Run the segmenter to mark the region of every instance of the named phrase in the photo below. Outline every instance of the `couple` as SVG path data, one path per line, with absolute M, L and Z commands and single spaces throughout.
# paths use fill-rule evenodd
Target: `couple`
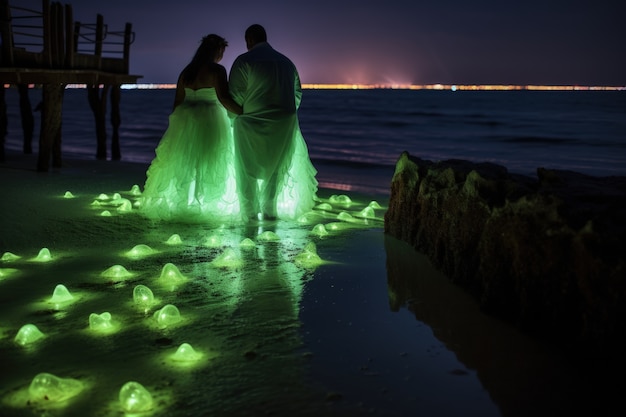
M 204 37 L 192 60 L 182 71 L 178 80 L 173 112 L 169 117 L 169 126 L 155 151 L 156 155 L 149 168 L 141 202 L 141 210 L 148 218 L 192 222 L 204 221 L 233 222 L 253 220 L 294 219 L 313 207 L 317 191 L 316 171 L 309 158 L 308 150 L 300 131 L 297 114 L 302 94 L 299 76 L 294 64 L 268 44 L 265 29 L 256 23 L 246 30 L 245 38 L 248 51 L 235 60 L 227 80 L 226 69 L 218 63 L 222 59 L 227 43 L 225 39 L 213 34 Z

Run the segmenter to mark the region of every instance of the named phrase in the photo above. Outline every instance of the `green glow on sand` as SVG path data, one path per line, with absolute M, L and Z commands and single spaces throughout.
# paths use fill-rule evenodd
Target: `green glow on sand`
M 153 293 L 151 289 L 145 285 L 139 284 L 133 290 L 133 300 L 136 305 L 142 308 L 146 309 L 151 307 L 155 302 L 155 298 Z
M 52 257 L 49 249 L 47 248 L 42 248 L 36 257 L 32 259 L 32 261 L 37 262 L 48 262 L 52 260 Z
M 309 269 L 310 268 L 314 268 L 324 263 L 317 253 L 317 248 L 314 242 L 309 242 L 305 247 L 302 252 L 297 255 L 294 260 L 295 264 L 301 267 Z
M 145 244 L 138 244 L 132 248 L 132 249 L 125 253 L 126 256 L 132 259 L 140 259 L 154 254 L 158 252 L 149 246 Z
M 10 252 L 5 252 L 0 259 L 0 261 L 9 262 L 15 261 L 21 258 L 21 256 L 19 256 Z
M 34 377 L 29 387 L 29 391 L 30 399 L 34 401 L 39 401 L 60 402 L 78 395 L 83 389 L 83 384 L 78 380 L 70 378 L 61 378 L 49 373 L 40 373 Z
M 243 261 L 241 257 L 236 253 L 234 249 L 230 248 L 226 248 L 226 249 L 210 263 L 217 268 L 225 268 L 238 269 L 243 266 Z
M 74 301 L 74 297 L 69 291 L 63 284 L 58 284 L 55 288 L 52 296 L 49 300 L 50 303 L 59 304 L 66 303 Z
M 19 271 L 18 269 L 12 268 L 0 268 L 0 281 L 13 275 L 16 275 Z
M 105 217 L 111 217 L 112 215 L 110 211 L 106 210 L 105 210 L 100 213 L 100 216 Z
M 332 204 L 336 204 L 345 206 L 349 206 L 353 203 L 350 197 L 344 194 L 340 195 L 333 195 L 329 198 L 329 202 Z
M 215 235 L 211 235 L 206 238 L 204 244 L 205 246 L 214 248 L 222 246 L 222 240 L 221 236 L 214 234 Z
M 70 191 L 66 191 L 63 197 L 63 198 L 70 199 L 75 198 L 75 197 Z
M 183 243 L 181 237 L 177 234 L 172 234 L 167 240 L 165 243 L 169 245 L 179 245 Z
M 329 233 L 326 229 L 326 227 L 322 224 L 316 224 L 318 225 L 314 226 L 310 233 L 319 237 L 323 237 L 329 235 Z
M 172 325 L 179 323 L 182 319 L 179 310 L 175 305 L 171 304 L 167 304 L 162 308 L 158 310 L 154 313 L 153 317 L 156 322 L 157 326 L 162 329 L 166 328 Z
M 256 247 L 256 245 L 254 241 L 252 239 L 248 238 L 244 238 L 240 243 L 239 246 L 242 248 L 252 248 Z
M 266 231 L 258 235 L 257 239 L 260 241 L 271 242 L 275 242 L 280 241 L 280 238 L 275 232 L 271 231 Z
M 140 413 L 150 411 L 154 405 L 152 396 L 144 386 L 137 382 L 133 381 L 129 381 L 122 386 L 119 393 L 119 402 L 123 411 L 129 413 Z
M 331 204 L 327 203 L 322 203 L 318 205 L 314 207 L 314 208 L 318 210 L 329 211 L 333 209 Z
M 110 198 L 107 194 L 101 193 L 103 194 L 99 194 L 96 198 L 97 198 L 97 200 L 105 201 L 110 200 Z
M 362 217 L 368 219 L 372 219 L 376 218 L 376 216 L 373 208 L 368 206 L 368 207 L 363 208 L 357 215 L 358 217 Z
M 190 344 L 186 343 L 182 343 L 177 349 L 175 353 L 173 353 L 170 357 L 173 361 L 182 362 L 196 362 L 203 358 L 203 354 L 196 351 Z
M 106 334 L 110 334 L 115 332 L 119 329 L 119 325 L 116 324 L 112 319 L 112 315 L 108 312 L 104 312 L 100 314 L 95 313 L 91 313 L 89 317 L 89 329 L 98 333 Z
M 368 206 L 374 209 L 382 209 L 382 208 L 378 202 L 376 201 L 371 201 Z
M 18 344 L 22 346 L 28 345 L 33 343 L 45 337 L 45 334 L 40 331 L 36 325 L 32 324 L 27 324 L 22 326 L 15 337 L 14 341 Z
M 160 276 L 160 279 L 168 283 L 182 283 L 187 281 L 187 277 L 182 274 L 177 266 L 172 263 L 168 263 L 163 266 Z
M 131 188 L 129 192 L 129 194 L 133 195 L 134 196 L 139 196 L 142 194 L 139 185 L 135 184 L 134 184 Z
M 106 278 L 114 278 L 121 279 L 131 277 L 133 274 L 128 271 L 124 266 L 117 264 L 119 265 L 114 265 L 108 268 L 100 274 Z
M 116 210 L 121 213 L 127 213 L 132 212 L 132 204 L 130 200 L 126 199 L 123 199 L 119 200 L 119 204 Z

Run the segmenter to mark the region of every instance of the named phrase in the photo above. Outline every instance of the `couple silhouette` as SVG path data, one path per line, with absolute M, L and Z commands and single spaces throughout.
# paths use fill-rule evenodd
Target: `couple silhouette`
M 228 75 L 225 67 L 219 64 L 228 45 L 225 39 L 215 34 L 205 36 L 189 64 L 183 69 L 178 78 L 173 110 L 169 117 L 169 125 L 155 151 L 156 155 L 148 169 L 141 204 L 141 212 L 149 218 L 187 222 L 245 222 L 253 220 L 293 219 L 310 210 L 314 205 L 317 191 L 316 171 L 310 160 L 307 147 L 300 130 L 297 113 L 302 97 L 301 83 L 297 69 L 290 59 L 277 51 L 268 43 L 265 28 L 255 23 L 245 31 L 247 51 L 236 58 Z

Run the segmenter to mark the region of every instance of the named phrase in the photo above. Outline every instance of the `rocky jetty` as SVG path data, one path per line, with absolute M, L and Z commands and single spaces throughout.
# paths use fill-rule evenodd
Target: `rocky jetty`
M 385 232 L 412 245 L 416 250 L 427 255 L 433 264 L 451 280 L 473 294 L 486 312 L 505 319 L 530 332 L 573 347 L 602 351 L 622 352 L 626 345 L 626 177 L 593 177 L 574 172 L 538 168 L 536 178 L 508 173 L 506 168 L 495 164 L 453 160 L 433 162 L 414 157 L 405 152 L 400 156 L 392 182 L 389 206 L 385 216 Z

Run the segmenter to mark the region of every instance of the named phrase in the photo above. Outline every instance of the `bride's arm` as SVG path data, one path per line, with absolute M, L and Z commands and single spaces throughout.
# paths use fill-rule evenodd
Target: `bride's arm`
M 235 102 L 230 94 L 226 75 L 226 71 L 224 67 L 220 65 L 216 75 L 217 79 L 215 85 L 216 93 L 219 100 L 224 107 L 229 111 L 238 115 L 242 114 L 243 110 L 241 106 Z

